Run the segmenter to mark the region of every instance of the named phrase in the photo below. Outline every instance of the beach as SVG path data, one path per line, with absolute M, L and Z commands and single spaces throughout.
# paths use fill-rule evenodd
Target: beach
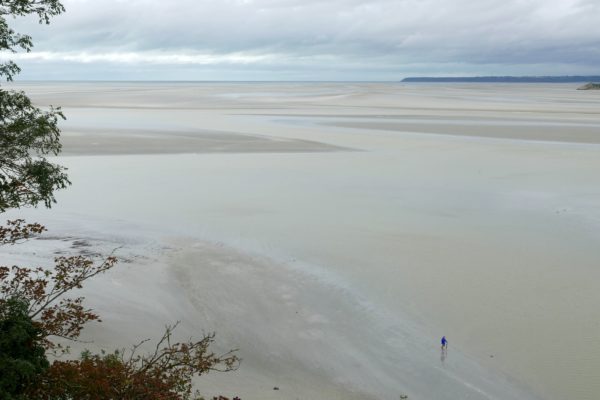
M 252 83 L 36 82 L 11 85 L 27 92 L 38 106 L 62 106 L 67 119 L 62 125 L 63 154 L 55 160 L 68 167 L 73 186 L 59 193 L 52 209 L 22 209 L 7 214 L 46 224 L 49 238 L 2 249 L 4 260 L 46 263 L 55 253 L 116 250 L 124 262 L 83 289 L 87 302 L 102 315 L 103 323 L 90 325 L 84 333 L 92 348 L 123 348 L 142 339 L 159 336 L 165 324 L 181 321 L 179 332 L 183 337 L 216 330 L 218 350 L 238 348 L 243 361 L 238 372 L 201 376 L 196 383 L 203 394 L 237 394 L 243 399 L 397 399 L 402 393 L 413 399 L 595 399 L 600 388 L 596 372 L 600 366 L 599 260 L 600 216 L 600 93 L 576 91 L 576 85 L 557 84 Z M 450 340 L 448 355 L 440 354 L 439 340 L 444 334 Z M 73 244 L 83 239 L 89 246 Z

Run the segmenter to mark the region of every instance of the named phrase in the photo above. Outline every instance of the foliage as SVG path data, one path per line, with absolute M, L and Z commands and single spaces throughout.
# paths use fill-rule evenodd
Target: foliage
M 82 256 L 72 256 L 70 257 L 56 257 L 54 269 L 32 268 L 15 266 L 9 267 L 0 265 L 0 306 L 13 298 L 24 299 L 27 303 L 27 315 L 38 323 L 43 333 L 41 340 L 46 349 L 62 349 L 61 345 L 53 342 L 48 338 L 52 336 L 74 340 L 78 338 L 85 323 L 100 319 L 93 311 L 84 307 L 82 297 L 65 297 L 66 293 L 74 289 L 80 289 L 84 281 L 106 271 L 114 266 L 118 260 L 112 255 L 100 263 L 94 263 L 92 259 Z
M 50 17 L 60 14 L 65 11 L 64 7 L 59 0 L 2 0 L 0 3 L 0 15 L 5 15 L 22 16 L 32 14 L 37 14 L 41 22 L 49 23 Z
M 42 335 L 40 326 L 32 322 L 27 313 L 27 303 L 14 297 L 3 302 L 0 306 L 0 399 L 19 399 L 27 387 L 37 381 L 38 377 L 49 365 L 45 355 L 45 350 L 39 340 Z
M 163 336 L 158 342 L 153 353 L 144 356 L 135 354 L 143 342 L 133 347 L 129 352 L 119 351 L 109 354 L 94 355 L 85 351 L 79 360 L 63 361 L 56 361 L 33 389 L 27 395 L 32 399 L 75 399 L 82 398 L 107 399 L 152 399 L 165 400 L 188 399 L 192 398 L 192 377 L 214 370 L 221 371 L 230 371 L 237 368 L 239 359 L 230 352 L 219 356 L 208 351 L 209 346 L 214 340 L 214 334 L 206 336 L 201 341 L 191 341 L 180 343 L 172 343 L 171 339 L 174 327 L 168 326 Z
M 64 168 L 48 161 L 46 156 L 58 154 L 62 148 L 59 139 L 60 131 L 58 127 L 58 121 L 65 118 L 60 109 L 51 107 L 47 112 L 34 106 L 29 98 L 22 92 L 0 89 L 0 212 L 23 206 L 35 206 L 42 201 L 48 208 L 55 201 L 54 192 L 70 184 Z M 32 47 L 31 37 L 17 33 L 8 26 L 6 16 L 24 16 L 30 14 L 37 14 L 40 23 L 49 23 L 51 17 L 65 11 L 59 0 L 0 0 L 0 51 L 15 52 L 19 49 L 29 52 Z M 10 81 L 21 69 L 13 62 L 0 63 L 0 77 Z
M 47 348 L 53 348 L 57 346 L 47 339 L 50 335 L 68 339 L 76 339 L 79 335 L 86 322 L 99 319 L 97 315 L 82 305 L 83 297 L 69 298 L 62 297 L 70 290 L 82 287 L 83 281 L 109 269 L 116 263 L 116 258 L 110 257 L 98 265 L 90 259 L 82 256 L 56 257 L 54 269 L 30 268 L 14 266 L 10 267 L 0 267 L 0 305 L 4 300 L 4 296 L 17 296 L 28 300 L 28 315 L 32 318 L 37 318 L 43 330 L 45 337 L 44 341 Z M 9 275 L 13 279 L 8 279 Z
M 47 160 L 46 155 L 57 155 L 61 149 L 61 145 L 59 141 L 60 131 L 58 127 L 58 120 L 65 118 L 60 110 L 50 107 L 50 111 L 43 111 L 33 106 L 30 99 L 22 92 L 0 90 L 0 212 L 23 206 L 34 206 L 42 202 L 49 208 L 55 201 L 54 192 L 59 189 L 63 189 L 70 183 L 63 167 L 52 163 Z
M 32 237 L 45 231 L 45 227 L 37 223 L 32 223 L 28 224 L 22 219 L 16 219 L 18 220 L 7 221 L 6 226 L 0 226 L 0 245 L 14 244 Z
M 64 7 L 59 0 L 0 0 L 0 51 L 16 52 L 18 48 L 29 52 L 33 46 L 32 41 L 30 36 L 17 33 L 8 26 L 5 16 L 25 16 L 31 14 L 37 14 L 40 23 L 44 23 L 49 24 L 51 17 L 64 12 Z M 20 68 L 12 61 L 0 64 L 0 77 L 4 76 L 8 80 L 12 80 L 13 76 L 20 72 Z

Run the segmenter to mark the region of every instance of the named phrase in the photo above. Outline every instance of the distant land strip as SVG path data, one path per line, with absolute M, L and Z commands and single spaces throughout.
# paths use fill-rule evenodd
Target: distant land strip
M 479 83 L 477 82 L 500 83 L 571 83 L 594 82 L 600 82 L 600 76 L 480 76 L 476 77 L 407 77 L 400 82 L 460 82 L 467 83 L 472 82 Z

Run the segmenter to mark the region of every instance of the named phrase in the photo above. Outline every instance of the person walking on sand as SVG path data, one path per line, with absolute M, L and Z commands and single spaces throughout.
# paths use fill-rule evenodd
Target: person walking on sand
M 445 337 L 444 335 L 441 340 L 441 346 L 442 350 L 446 350 L 448 346 L 448 342 L 446 338 Z

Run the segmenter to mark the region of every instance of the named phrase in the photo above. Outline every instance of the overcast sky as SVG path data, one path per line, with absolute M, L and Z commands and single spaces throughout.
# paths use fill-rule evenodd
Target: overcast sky
M 520 75 L 600 74 L 600 0 L 254 0 L 63 0 L 67 12 L 53 20 L 50 26 L 39 26 L 34 18 L 9 21 L 16 30 L 33 36 L 35 46 L 32 53 L 11 55 L 24 69 L 20 79 L 58 79 L 223 80 L 395 80 L 416 75 Z

